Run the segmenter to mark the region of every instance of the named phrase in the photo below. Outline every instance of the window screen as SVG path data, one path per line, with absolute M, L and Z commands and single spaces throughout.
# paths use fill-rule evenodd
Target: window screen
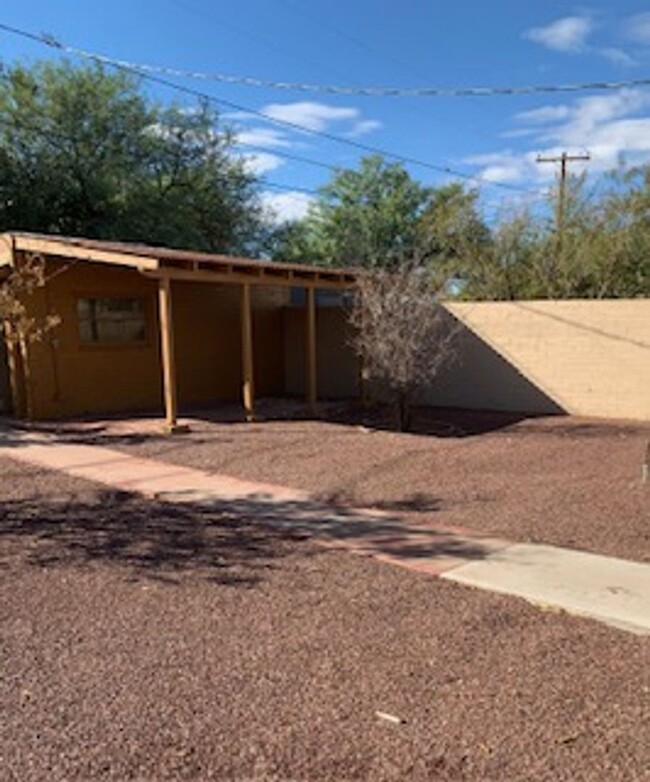
M 146 309 L 144 299 L 134 298 L 80 298 L 77 303 L 77 310 L 81 342 L 93 344 L 110 343 L 143 343 L 146 338 Z

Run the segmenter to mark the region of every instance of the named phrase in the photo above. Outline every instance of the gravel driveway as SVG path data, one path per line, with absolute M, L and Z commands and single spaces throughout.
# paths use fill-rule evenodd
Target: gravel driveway
M 96 485 L 6 460 L 0 462 L 0 669 L 1 777 L 12 782 L 72 780 L 419 780 L 641 780 L 650 769 L 648 641 L 583 620 L 533 608 L 520 601 L 468 589 L 262 529 L 234 512 L 209 513 L 190 507 L 174 508 L 103 490 Z M 308 449 L 316 449 L 318 427 L 300 425 L 290 457 L 310 464 Z M 191 435 L 206 438 L 214 453 L 216 439 L 228 440 L 236 431 L 217 429 Z M 266 440 L 267 466 L 278 440 L 273 433 Z M 377 716 L 379 711 L 400 718 L 399 724 Z M 370 460 L 386 458 L 373 446 Z

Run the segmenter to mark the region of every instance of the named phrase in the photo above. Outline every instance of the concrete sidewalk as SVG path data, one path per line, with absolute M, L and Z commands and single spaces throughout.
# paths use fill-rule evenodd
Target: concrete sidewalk
M 0 429 L 0 455 L 62 472 L 166 502 L 215 506 L 220 504 L 261 522 L 298 531 L 325 545 L 345 548 L 353 552 L 474 587 L 521 597 L 530 602 L 588 617 L 637 634 L 650 634 L 650 565 L 543 545 L 517 544 L 464 530 L 414 525 L 392 514 L 374 510 L 337 507 L 317 502 L 305 492 L 281 486 L 259 483 L 136 457 L 100 446 L 68 443 L 52 435 L 7 428 Z

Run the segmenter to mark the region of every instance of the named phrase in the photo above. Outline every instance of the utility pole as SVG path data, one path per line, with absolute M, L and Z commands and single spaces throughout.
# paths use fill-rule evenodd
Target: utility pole
M 538 154 L 537 159 L 538 163 L 561 163 L 556 214 L 557 257 L 558 267 L 561 263 L 563 243 L 566 192 L 567 170 L 568 164 L 573 162 L 590 160 L 590 154 L 576 155 L 570 155 L 565 151 L 559 156 L 555 156 L 545 157 Z

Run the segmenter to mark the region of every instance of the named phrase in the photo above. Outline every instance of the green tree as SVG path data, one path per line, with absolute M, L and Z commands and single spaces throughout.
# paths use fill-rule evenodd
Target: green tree
M 623 167 L 611 175 L 612 185 L 599 200 L 597 208 L 593 209 L 589 229 L 576 239 L 573 250 L 576 266 L 587 271 L 582 283 L 587 295 L 594 298 L 608 298 L 650 296 L 650 167 L 644 166 L 627 170 Z
M 467 247 L 478 248 L 490 242 L 490 231 L 481 217 L 478 204 L 479 192 L 473 189 L 468 191 L 461 183 L 453 182 L 433 189 L 428 205 L 420 218 L 418 228 L 421 246 L 428 256 L 435 258 L 437 262 L 446 264 L 453 268 L 455 259 L 462 257 Z
M 621 169 L 610 174 L 608 187 L 607 180 L 598 182 L 597 187 L 589 186 L 585 176 L 568 178 L 566 187 L 564 215 L 560 233 L 555 222 L 537 220 L 536 238 L 528 252 L 528 277 L 521 298 L 607 298 L 631 297 L 650 294 L 650 221 L 647 216 L 650 202 L 647 173 L 642 169 L 628 171 Z
M 368 268 L 392 268 L 407 260 L 411 260 L 415 252 L 419 219 L 429 199 L 430 190 L 417 183 L 400 164 L 389 164 L 380 155 L 362 158 L 359 169 L 339 171 L 323 189 L 300 228 L 289 228 L 275 253 L 279 257 L 299 259 L 335 266 L 352 266 Z
M 255 181 L 245 170 L 242 162 L 231 154 L 232 136 L 220 130 L 216 114 L 204 105 L 190 111 L 162 107 L 145 97 L 134 78 L 122 72 L 109 73 L 99 66 L 77 67 L 65 62 L 10 67 L 0 81 L 0 228 L 168 244 L 212 251 L 244 251 L 255 241 L 262 227 L 262 211 L 257 198 Z
M 650 171 L 640 168 L 613 172 L 608 187 L 606 178 L 590 185 L 584 176 L 567 178 L 561 236 L 556 221 L 557 191 L 550 196 L 547 210 L 534 213 L 528 209 L 511 208 L 489 233 L 477 223 L 470 200 L 459 195 L 444 199 L 441 206 L 432 206 L 422 219 L 438 268 L 457 281 L 457 289 L 463 298 L 479 300 L 601 298 L 648 296 L 650 290 Z
M 420 218 L 418 226 L 418 247 L 421 258 L 426 258 L 438 285 L 442 289 L 449 285 L 449 281 L 461 281 L 465 284 L 476 272 L 491 245 L 492 239 L 490 231 L 481 217 L 478 204 L 479 192 L 475 190 L 467 190 L 462 184 L 453 182 L 434 189 L 427 206 Z

